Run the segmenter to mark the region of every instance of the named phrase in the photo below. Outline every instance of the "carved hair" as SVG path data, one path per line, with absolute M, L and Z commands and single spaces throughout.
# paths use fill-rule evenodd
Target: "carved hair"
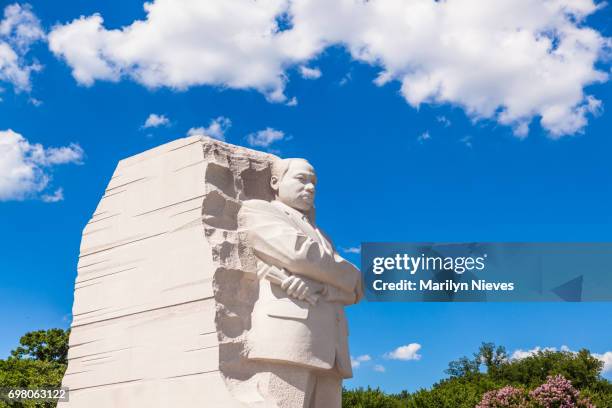
M 310 164 L 306 159 L 300 158 L 288 158 L 284 159 L 280 159 L 272 161 L 271 170 L 271 176 L 276 178 L 280 182 L 289 169 L 290 166 L 293 161 L 302 161 Z

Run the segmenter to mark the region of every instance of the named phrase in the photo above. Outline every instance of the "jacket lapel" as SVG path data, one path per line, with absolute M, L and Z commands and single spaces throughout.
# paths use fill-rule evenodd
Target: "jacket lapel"
M 293 225 L 299 230 L 319 244 L 323 249 L 329 253 L 332 253 L 331 243 L 320 233 L 318 229 L 309 222 L 307 217 L 302 213 L 277 200 L 271 202 L 285 214 Z

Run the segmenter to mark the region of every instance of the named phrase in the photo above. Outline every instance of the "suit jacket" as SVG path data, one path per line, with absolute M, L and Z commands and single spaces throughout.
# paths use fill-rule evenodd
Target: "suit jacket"
M 250 330 L 247 337 L 247 355 L 248 359 L 274 361 L 295 364 L 318 369 L 336 369 L 341 376 L 348 378 L 353 376 L 348 348 L 348 328 L 342 303 L 355 303 L 360 297 L 361 283 L 359 271 L 350 263 L 337 254 L 330 240 L 300 212 L 278 201 L 249 200 L 244 202 L 239 214 L 240 230 L 246 234 L 247 242 L 260 262 L 282 268 L 305 279 L 309 279 L 329 285 L 335 290 L 351 295 L 342 297 L 343 301 L 335 301 L 338 297 L 321 297 L 315 305 L 288 296 L 280 286 L 264 279 L 259 282 L 259 297 L 254 306 Z

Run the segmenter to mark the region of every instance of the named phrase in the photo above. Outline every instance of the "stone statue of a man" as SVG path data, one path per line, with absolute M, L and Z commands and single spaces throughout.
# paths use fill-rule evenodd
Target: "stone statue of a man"
M 352 372 L 347 338 L 348 332 L 343 306 L 358 302 L 362 295 L 360 274 L 357 268 L 339 255 L 330 240 L 314 223 L 314 198 L 317 179 L 313 167 L 304 159 L 284 159 L 273 163 L 271 185 L 276 197 L 272 202 L 260 200 L 245 200 L 239 214 L 240 228 L 258 261 L 259 297 L 254 306 L 247 342 L 247 358 L 258 362 L 257 386 L 260 394 L 266 401 L 278 407 L 333 408 L 341 406 L 341 383 L 343 378 L 351 378 Z

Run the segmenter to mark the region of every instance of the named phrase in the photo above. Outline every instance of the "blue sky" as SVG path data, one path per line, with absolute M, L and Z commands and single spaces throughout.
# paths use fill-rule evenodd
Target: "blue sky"
M 414 11 L 404 2 L 378 1 L 379 10 L 328 10 L 339 26 L 329 30 L 319 14 L 291 8 L 280 1 L 259 12 L 272 17 L 262 23 L 221 9 L 221 16 L 241 23 L 218 26 L 227 31 L 218 37 L 196 28 L 179 30 L 168 12 L 168 25 L 155 40 L 149 39 L 158 27 L 152 16 L 148 21 L 142 2 L 32 1 L 28 4 L 0 1 L 1 10 L 18 3 L 22 36 L 0 33 L 0 44 L 7 44 L 20 58 L 11 73 L 0 64 L 0 140 L 15 142 L 20 134 L 21 156 L 10 156 L 0 149 L 0 169 L 8 171 L 18 165 L 35 175 L 0 177 L 0 272 L 0 356 L 6 356 L 26 330 L 69 326 L 80 234 L 98 202 L 118 160 L 204 128 L 231 143 L 250 146 L 259 134 L 259 148 L 287 157 L 304 157 L 313 163 L 319 175 L 318 222 L 341 248 L 358 247 L 361 241 L 612 241 L 611 88 L 606 76 L 610 74 L 610 6 L 594 10 L 590 1 L 558 1 L 565 12 L 541 11 L 537 1 L 523 0 L 530 21 L 509 2 L 499 2 L 499 10 L 479 7 L 483 15 L 456 17 L 450 12 L 441 23 L 418 27 L 419 42 L 409 41 L 413 31 L 397 22 L 392 36 L 380 24 L 397 5 L 408 16 L 423 14 L 434 21 L 450 5 L 476 7 L 467 0 L 456 1 L 440 6 L 426 0 Z M 545 347 L 587 348 L 601 355 L 612 351 L 612 303 L 556 304 L 412 304 L 364 302 L 348 309 L 352 356 L 365 356 L 347 386 L 379 386 L 388 391 L 428 387 L 441 378 L 449 360 L 473 353 L 482 341 L 493 341 L 513 351 Z M 230 31 L 272 25 L 281 12 L 282 20 L 272 41 L 249 45 L 247 52 L 227 39 L 246 34 Z M 380 35 L 381 41 L 359 34 L 346 18 L 353 13 Z M 385 358 L 386 353 L 416 342 L 420 359 Z M 220 47 L 219 66 L 210 66 L 196 58 Z M 139 19 L 150 32 L 107 31 L 129 26 Z M 144 128 L 150 114 L 163 115 L 168 123 Z M 151 14 L 182 3 L 154 1 Z M 439 49 L 422 41 L 439 41 L 451 41 L 451 49 Z M 96 29 L 88 31 L 73 20 L 81 16 Z M 235 12 L 246 12 L 245 3 L 237 1 Z M 345 256 L 358 264 L 359 255 L 348 252 Z M 178 54 L 171 45 L 187 43 Z M 464 27 L 467 20 L 477 36 Z M 267 145 L 266 135 L 278 138 Z M 612 362 L 606 375 L 612 380 Z

